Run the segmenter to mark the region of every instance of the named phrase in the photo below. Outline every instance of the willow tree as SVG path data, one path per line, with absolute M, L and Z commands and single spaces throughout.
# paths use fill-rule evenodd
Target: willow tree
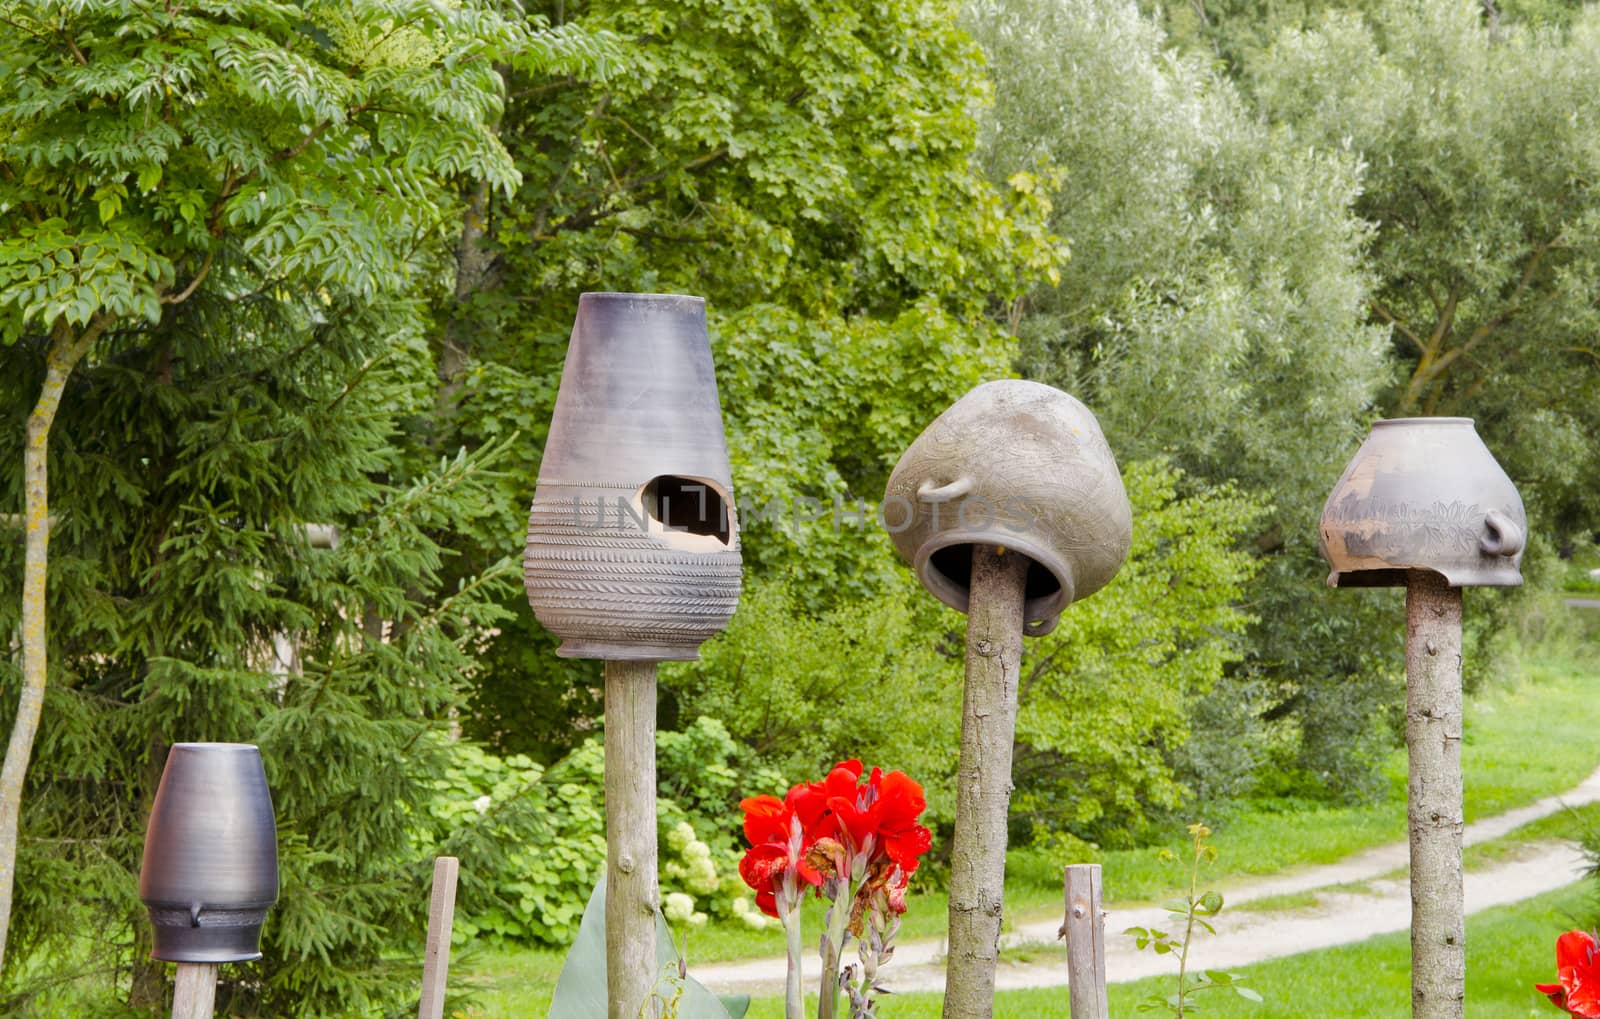
M 0 961 L 9 927 L 22 794 L 50 674 L 46 609 L 50 533 L 50 435 L 73 374 L 107 342 L 157 330 L 205 292 L 239 301 L 318 293 L 376 299 L 409 284 L 412 254 L 433 227 L 448 179 L 469 177 L 506 190 L 515 186 L 518 173 L 488 127 L 501 109 L 502 83 L 492 59 L 527 42 L 519 59 L 573 64 L 585 58 L 582 40 L 512 28 L 479 3 L 439 4 L 410 0 L 352 4 L 230 0 L 193 7 L 110 0 L 70 3 L 26 0 L 6 5 L 0 60 L 7 84 L 0 101 L 0 331 L 5 343 L 40 350 L 45 371 L 25 427 L 22 516 L 26 554 L 22 587 L 20 696 L 0 778 Z

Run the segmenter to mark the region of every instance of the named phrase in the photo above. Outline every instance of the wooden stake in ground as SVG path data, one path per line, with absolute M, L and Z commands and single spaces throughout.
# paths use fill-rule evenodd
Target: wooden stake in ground
M 656 699 L 656 664 L 652 661 L 611 661 L 605 663 L 605 797 L 607 825 L 606 944 L 609 1019 L 638 1019 L 641 1008 L 657 983 L 656 914 L 658 906 L 655 735 Z
M 459 868 L 458 858 L 441 855 L 435 863 L 418 1019 L 442 1019 L 447 983 L 454 908 Z
M 1106 986 L 1106 959 L 1102 905 L 1101 866 L 1096 864 L 1067 865 L 1064 877 L 1066 913 L 1061 932 L 1067 943 L 1071 1019 L 1110 1019 Z
M 1022 641 L 1025 584 L 1030 562 L 1027 557 L 990 545 L 974 545 L 967 627 L 966 671 L 949 902 L 949 936 L 944 1019 L 989 1019 L 993 1013 L 994 984 L 1002 917 L 1007 828 Z
M 213 1019 L 218 965 L 210 963 L 178 963 L 177 967 L 172 1019 Z
M 1406 737 L 1409 758 L 1408 807 L 1412 909 L 1412 998 L 1414 1019 L 1461 1019 L 1464 1009 L 1465 975 L 1463 874 L 1463 786 L 1460 751 L 1463 720 L 1462 669 L 1462 594 L 1436 572 L 1414 569 L 1407 574 L 1407 692 Z

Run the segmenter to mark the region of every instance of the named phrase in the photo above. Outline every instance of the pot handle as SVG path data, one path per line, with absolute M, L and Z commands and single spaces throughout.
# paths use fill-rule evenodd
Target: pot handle
M 959 498 L 969 492 L 973 486 L 973 480 L 969 477 L 963 477 L 941 486 L 936 486 L 931 478 L 922 482 L 917 491 L 920 500 L 930 503 L 943 503 Z
M 1480 539 L 1480 547 L 1485 554 L 1512 557 L 1524 550 L 1525 538 L 1521 527 L 1506 514 L 1498 510 L 1490 510 L 1485 514 L 1484 525 L 1487 533 Z
M 1024 622 L 1024 635 L 1030 637 L 1042 637 L 1052 632 L 1059 623 L 1060 615 L 1056 614 L 1047 618 Z

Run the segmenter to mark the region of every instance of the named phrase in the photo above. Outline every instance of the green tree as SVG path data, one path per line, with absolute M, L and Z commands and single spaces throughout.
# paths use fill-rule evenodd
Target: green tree
M 1264 562 L 1243 596 L 1255 619 L 1246 656 L 1206 710 L 1242 733 L 1266 724 L 1283 729 L 1294 759 L 1335 775 L 1318 788 L 1361 788 L 1380 729 L 1371 723 L 1392 690 L 1381 653 L 1394 626 L 1362 599 L 1329 599 L 1315 539 L 1321 505 L 1389 378 L 1384 328 L 1364 321 L 1370 282 L 1362 257 L 1369 230 L 1350 210 L 1360 190 L 1360 158 L 1336 146 L 1309 146 L 1259 121 L 1233 85 L 1203 61 L 1174 51 L 1161 28 L 1131 3 L 976 0 L 967 18 L 990 57 L 997 99 L 985 131 L 985 161 L 994 180 L 1026 170 L 1042 181 L 1060 181 L 1049 226 L 1074 246 L 1058 287 L 1037 287 L 1015 307 L 1025 374 L 1071 391 L 1095 409 L 1118 456 L 1130 460 L 1165 456 L 1197 482 L 1231 483 L 1272 508 L 1248 539 Z
M 1376 283 L 1365 308 L 1373 324 L 1389 329 L 1400 381 L 1383 398 L 1388 414 L 1473 416 L 1486 441 L 1519 485 L 1539 531 L 1561 542 L 1600 528 L 1600 495 L 1592 481 L 1600 469 L 1600 355 L 1597 289 L 1600 285 L 1600 151 L 1593 142 L 1600 132 L 1600 18 L 1586 10 L 1567 31 L 1484 24 L 1476 5 L 1432 0 L 1424 4 L 1378 4 L 1369 13 L 1331 12 L 1312 30 L 1287 32 L 1249 71 L 1249 84 L 1264 114 L 1287 128 L 1301 145 L 1349 151 L 1367 167 L 1355 208 L 1374 228 L 1368 261 Z
M 7 405 L 30 404 L 12 480 L 26 538 L 19 592 L 22 669 L 13 689 L 20 694 L 0 784 L 0 954 L 11 910 L 22 791 L 51 675 L 46 650 L 61 639 L 46 624 L 49 535 L 76 544 L 94 534 L 49 505 L 49 438 L 74 377 L 90 368 L 120 373 L 115 357 L 148 341 L 157 352 L 144 369 L 170 387 L 185 348 L 173 323 L 201 299 L 241 310 L 272 303 L 296 304 L 299 322 L 211 322 L 207 342 L 232 334 L 241 360 L 273 328 L 287 329 L 315 345 L 335 313 L 392 335 L 405 333 L 396 323 L 377 324 L 350 302 L 406 293 L 424 262 L 416 253 L 438 227 L 444 179 L 468 178 L 511 189 L 517 172 L 487 128 L 501 107 L 501 80 L 490 59 L 513 48 L 529 66 L 579 68 L 598 48 L 587 37 L 506 23 L 482 6 L 405 2 L 309 5 L 247 0 L 191 8 L 134 2 L 57 3 L 41 1 L 8 4 L 0 55 L 8 86 L 0 96 L 0 333 L 36 391 Z M 157 532 L 143 568 L 158 573 L 187 537 Z M 56 577 L 54 598 L 87 599 L 98 576 Z M 228 547 L 229 507 L 219 502 L 205 537 Z M 247 576 L 221 567 L 207 583 L 237 585 Z M 167 662 L 168 649 L 135 639 L 141 654 Z M 168 593 L 178 603 L 215 590 L 196 579 L 197 589 Z M 346 462 L 350 470 L 378 470 L 371 455 Z M 235 620 L 222 618 L 211 633 L 219 641 Z M 324 931 L 323 949 L 349 935 Z M 101 616 L 121 603 L 108 591 Z
M 1042 228 L 1046 201 L 1027 182 L 991 188 L 975 164 L 976 109 L 988 98 L 980 54 L 957 25 L 955 3 L 732 0 L 554 4 L 547 13 L 619 41 L 629 72 L 600 83 L 515 71 L 499 130 L 524 179 L 513 197 L 471 193 L 457 251 L 456 291 L 436 309 L 441 388 L 440 449 L 493 442 L 519 431 L 520 454 L 503 498 L 504 516 L 460 544 L 462 569 L 489 561 L 520 534 L 578 292 L 585 290 L 675 290 L 707 296 L 752 590 L 780 575 L 814 613 L 883 596 L 893 565 L 854 528 L 803 527 L 815 540 L 794 539 L 796 510 L 877 497 L 897 456 L 927 422 L 974 383 L 1008 372 L 1012 344 L 988 314 L 1033 280 L 1052 271 L 1062 253 Z M 594 669 L 558 661 L 524 607 L 494 643 L 468 731 L 534 757 L 561 751 L 575 738 L 574 720 L 594 717 Z

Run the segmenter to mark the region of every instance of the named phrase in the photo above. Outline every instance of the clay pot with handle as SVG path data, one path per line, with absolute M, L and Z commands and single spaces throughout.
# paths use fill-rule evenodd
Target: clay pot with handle
M 1407 570 L 1422 569 L 1440 573 L 1452 587 L 1521 585 L 1520 563 L 1525 544 L 1526 518 L 1519 492 L 1474 429 L 1470 418 L 1439 417 L 1382 420 L 1376 423 L 1326 501 L 1320 528 L 1320 550 L 1331 568 L 1328 584 L 1340 587 L 1405 586 Z

